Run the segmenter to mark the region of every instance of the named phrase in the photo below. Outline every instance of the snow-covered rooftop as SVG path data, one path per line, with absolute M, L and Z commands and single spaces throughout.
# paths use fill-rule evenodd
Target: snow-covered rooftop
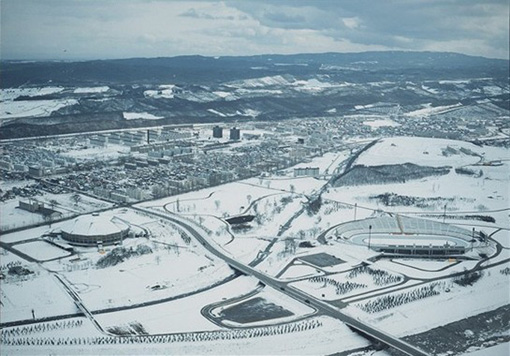
M 124 230 L 128 229 L 128 225 L 114 217 L 98 214 L 90 214 L 88 215 L 84 215 L 68 221 L 61 227 L 62 231 L 71 235 L 93 236 L 114 234 Z

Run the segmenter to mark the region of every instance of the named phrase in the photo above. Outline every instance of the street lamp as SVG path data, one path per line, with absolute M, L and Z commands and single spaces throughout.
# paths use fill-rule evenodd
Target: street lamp
M 354 221 L 356 221 L 356 217 L 357 207 L 357 203 L 355 203 L 354 208 Z
M 369 225 L 369 234 L 368 245 L 368 249 L 370 249 L 371 239 L 371 237 L 372 225 Z
M 443 223 L 445 223 L 446 216 L 446 212 L 447 204 L 446 205 L 445 203 L 444 208 Z

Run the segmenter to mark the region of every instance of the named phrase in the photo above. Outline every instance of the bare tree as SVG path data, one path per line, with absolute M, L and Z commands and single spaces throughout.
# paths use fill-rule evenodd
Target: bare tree
M 53 211 L 55 208 L 59 203 L 54 199 L 53 199 L 49 201 L 50 206 Z
M 78 205 L 78 204 L 81 200 L 82 198 L 80 197 L 82 196 L 77 193 L 71 196 L 71 200 L 76 204 L 74 205 Z

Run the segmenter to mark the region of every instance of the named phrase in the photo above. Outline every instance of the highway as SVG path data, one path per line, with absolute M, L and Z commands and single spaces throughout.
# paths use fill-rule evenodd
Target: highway
M 171 216 L 132 206 L 133 209 L 142 211 L 165 219 L 179 226 L 185 230 L 199 242 L 211 253 L 224 261 L 232 268 L 246 275 L 255 277 L 262 283 L 275 289 L 299 301 L 311 306 L 326 315 L 337 319 L 354 329 L 404 353 L 408 355 L 417 356 L 428 355 L 426 352 L 398 338 L 365 323 L 342 312 L 339 308 L 335 307 L 324 301 L 315 298 L 307 294 L 302 291 L 287 285 L 287 283 L 278 280 L 236 260 L 217 249 L 201 234 L 192 226 L 183 219 L 176 216 Z

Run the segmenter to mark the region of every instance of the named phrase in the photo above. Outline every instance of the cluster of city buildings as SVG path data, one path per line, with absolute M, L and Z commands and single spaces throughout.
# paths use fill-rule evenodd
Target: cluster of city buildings
M 0 171 L 3 181 L 33 178 L 42 179 L 58 186 L 85 192 L 121 203 L 157 198 L 258 175 L 262 173 L 278 171 L 327 152 L 345 148 L 345 141 L 354 138 L 414 135 L 425 130 L 441 132 L 435 137 L 445 137 L 463 135 L 463 139 L 478 138 L 479 130 L 487 130 L 493 127 L 505 129 L 509 125 L 498 118 L 487 118 L 469 121 L 457 119 L 450 114 L 433 121 L 415 117 L 404 117 L 388 105 L 380 107 L 376 105 L 358 110 L 368 115 L 388 115 L 396 125 L 379 125 L 376 130 L 360 121 L 360 116 L 331 117 L 282 121 L 275 123 L 267 121 L 242 123 L 238 126 L 227 128 L 220 125 L 185 125 L 121 131 L 90 135 L 80 135 L 63 138 L 51 138 L 35 141 L 21 141 L 2 145 L 3 154 L 0 160 Z M 294 169 L 294 176 L 318 176 L 317 168 L 312 167 Z M 97 156 L 73 155 L 74 151 L 93 149 L 106 154 Z

